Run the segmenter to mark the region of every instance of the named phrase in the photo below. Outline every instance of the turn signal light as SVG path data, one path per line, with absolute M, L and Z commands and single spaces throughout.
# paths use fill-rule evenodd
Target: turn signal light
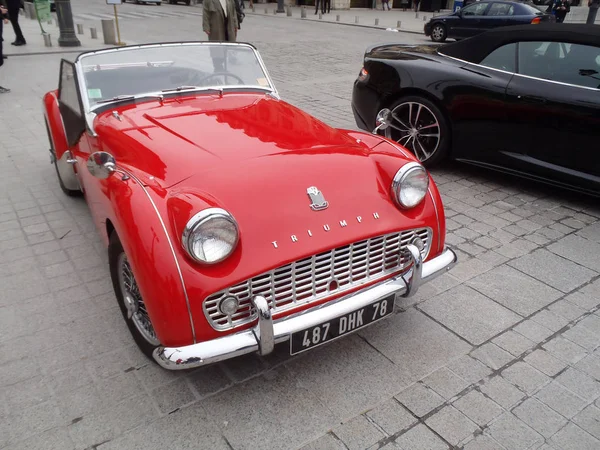
M 365 81 L 368 76 L 368 71 L 363 67 L 360 72 L 358 78 L 361 81 Z
M 539 17 L 534 18 L 531 22 L 531 24 L 539 24 L 541 22 L 541 18 Z

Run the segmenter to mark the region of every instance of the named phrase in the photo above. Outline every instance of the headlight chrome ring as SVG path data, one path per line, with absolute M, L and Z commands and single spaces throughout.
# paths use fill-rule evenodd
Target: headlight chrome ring
M 192 217 L 186 225 L 182 235 L 182 245 L 191 258 L 198 262 L 206 264 L 214 264 L 220 262 L 229 257 L 236 247 L 239 239 L 239 231 L 238 226 L 231 214 L 220 208 L 209 208 L 199 212 Z
M 394 177 L 392 184 L 392 196 L 397 205 L 403 209 L 410 209 L 420 204 L 427 194 L 429 185 L 429 176 L 425 168 L 420 164 L 416 162 L 409 162 L 400 168 Z

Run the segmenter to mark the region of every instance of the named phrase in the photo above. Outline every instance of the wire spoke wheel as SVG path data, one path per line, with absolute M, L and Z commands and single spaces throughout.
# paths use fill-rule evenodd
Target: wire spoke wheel
M 118 258 L 118 272 L 119 284 L 127 313 L 127 319 L 131 321 L 144 339 L 150 344 L 156 346 L 160 344 L 155 332 L 144 302 L 140 293 L 139 288 L 132 271 L 126 255 L 123 251 Z
M 436 152 L 440 146 L 442 136 L 440 123 L 434 112 L 427 106 L 421 103 L 413 101 L 409 101 L 398 104 L 391 112 L 391 122 L 389 127 L 385 131 L 386 137 L 397 142 L 411 151 L 421 162 L 425 162 L 431 158 Z

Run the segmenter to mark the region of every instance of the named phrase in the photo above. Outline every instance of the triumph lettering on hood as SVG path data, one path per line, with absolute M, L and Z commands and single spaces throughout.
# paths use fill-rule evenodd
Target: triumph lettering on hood
M 351 225 L 352 224 L 363 224 L 366 220 L 378 220 L 380 217 L 378 212 L 372 212 L 372 219 L 368 216 L 366 219 L 361 216 L 355 216 L 356 223 L 353 221 L 348 222 L 346 219 L 341 220 L 332 226 L 329 223 L 323 224 L 322 229 L 313 230 L 307 229 L 305 234 L 294 234 L 290 235 L 291 242 L 296 243 L 302 240 L 308 239 L 314 236 L 315 233 L 324 232 L 330 232 L 334 228 L 338 227 L 343 228 Z M 271 243 L 275 249 L 279 248 L 278 241 L 272 241 Z

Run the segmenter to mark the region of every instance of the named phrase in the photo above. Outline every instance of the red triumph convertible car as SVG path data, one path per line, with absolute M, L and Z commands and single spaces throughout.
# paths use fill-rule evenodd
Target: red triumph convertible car
M 445 247 L 445 218 L 440 195 L 428 174 L 409 152 L 388 139 L 372 134 L 334 129 L 281 100 L 256 49 L 248 44 L 188 42 L 124 47 L 80 54 L 73 62 L 61 61 L 59 89 L 44 95 L 44 113 L 50 141 L 50 157 L 55 166 L 61 188 L 68 195 L 84 194 L 98 229 L 108 248 L 110 270 L 117 300 L 130 331 L 141 350 L 166 369 L 187 369 L 256 351 L 263 355 L 271 352 L 276 344 L 287 342 L 293 355 L 343 336 L 391 314 L 396 298 L 413 294 L 421 284 L 446 271 L 457 261 L 453 251 Z

